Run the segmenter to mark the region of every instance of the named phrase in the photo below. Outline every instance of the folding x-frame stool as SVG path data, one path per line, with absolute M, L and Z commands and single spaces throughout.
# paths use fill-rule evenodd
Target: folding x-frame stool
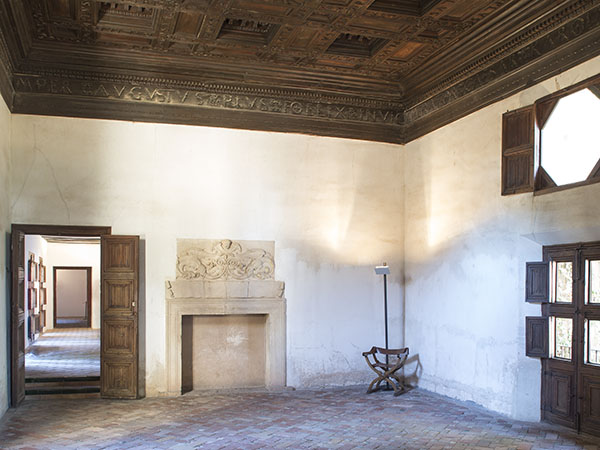
M 406 387 L 396 373 L 405 363 L 409 353 L 409 348 L 395 349 L 386 349 L 378 347 L 372 347 L 370 351 L 362 353 L 371 369 L 378 375 L 370 384 L 367 390 L 367 394 L 377 391 L 381 388 L 381 383 L 385 381 L 391 385 L 394 391 L 394 396 L 397 396 L 406 391 Z M 377 354 L 385 356 L 385 362 L 380 361 L 377 357 Z M 389 359 L 394 359 L 388 363 Z

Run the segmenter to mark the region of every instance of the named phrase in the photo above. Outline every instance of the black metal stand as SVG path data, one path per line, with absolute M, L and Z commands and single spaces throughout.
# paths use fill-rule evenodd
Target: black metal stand
M 385 330 L 385 346 L 386 350 L 389 350 L 388 337 L 388 318 L 387 295 L 387 275 L 383 273 L 384 289 L 384 308 Z M 386 380 L 386 386 L 384 390 L 392 390 L 391 385 Z M 389 365 L 389 355 L 385 355 L 386 364 Z

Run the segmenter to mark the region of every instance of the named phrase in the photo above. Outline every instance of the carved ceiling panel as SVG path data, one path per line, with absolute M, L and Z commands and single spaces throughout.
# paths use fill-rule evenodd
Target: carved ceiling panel
M 221 111 L 213 120 L 226 126 L 296 131 L 397 142 L 403 142 L 454 119 L 563 68 L 599 54 L 600 0 L 299 0 L 25 0 L 0 0 L 0 58 L 9 80 L 0 81 L 0 87 L 11 108 L 24 112 L 91 116 L 89 110 L 102 117 L 122 118 L 123 112 L 115 112 L 115 101 L 141 103 L 130 119 L 207 124 L 210 108 Z M 158 113 L 152 108 L 159 102 L 180 108 Z M 193 117 L 185 120 L 186 112 L 189 107 L 196 107 Z M 45 99 L 36 111 L 34 96 Z M 560 59 L 560 67 L 550 60 L 551 55 Z M 88 108 L 81 99 L 95 101 Z M 357 131 L 356 122 L 367 126 Z

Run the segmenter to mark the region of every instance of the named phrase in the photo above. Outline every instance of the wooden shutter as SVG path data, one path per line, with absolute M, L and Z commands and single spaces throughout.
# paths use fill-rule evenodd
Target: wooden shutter
M 526 317 L 526 356 L 532 357 L 545 358 L 549 358 L 549 335 L 548 318 L 544 317 Z
M 138 295 L 139 237 L 109 235 L 101 238 L 101 341 L 101 396 L 107 398 L 127 398 L 132 399 L 138 397 Z
M 14 407 L 18 406 L 24 399 L 25 395 L 25 287 L 25 264 L 24 233 L 17 231 L 16 232 L 13 227 L 11 239 L 11 255 L 12 283 L 11 306 L 11 405 Z
M 534 191 L 534 172 L 536 164 L 535 149 L 535 142 L 536 132 L 534 112 L 534 105 L 503 114 L 502 141 L 502 195 L 506 195 Z
M 526 302 L 539 303 L 546 303 L 550 302 L 550 262 L 526 262 L 526 294 L 525 298 Z

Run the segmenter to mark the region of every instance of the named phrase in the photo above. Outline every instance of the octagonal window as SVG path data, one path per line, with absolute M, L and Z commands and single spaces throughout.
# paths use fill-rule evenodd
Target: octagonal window
M 586 180 L 600 159 L 600 97 L 589 89 L 583 89 L 559 99 L 541 132 L 541 165 L 558 186 Z

